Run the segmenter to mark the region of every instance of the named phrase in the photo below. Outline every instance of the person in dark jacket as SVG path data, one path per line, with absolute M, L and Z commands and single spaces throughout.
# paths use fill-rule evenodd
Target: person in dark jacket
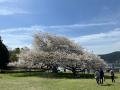
M 100 71 L 100 84 L 103 84 L 104 78 L 104 72 L 102 68 L 101 67 L 99 73 Z

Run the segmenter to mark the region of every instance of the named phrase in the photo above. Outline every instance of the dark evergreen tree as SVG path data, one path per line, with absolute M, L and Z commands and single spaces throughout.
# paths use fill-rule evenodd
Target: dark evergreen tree
M 6 68 L 8 63 L 9 63 L 9 52 L 5 45 L 2 43 L 1 36 L 0 38 L 0 69 L 5 69 Z

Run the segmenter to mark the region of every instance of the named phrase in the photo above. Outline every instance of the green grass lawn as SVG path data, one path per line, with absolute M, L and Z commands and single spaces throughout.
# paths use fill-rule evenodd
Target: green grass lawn
M 120 90 L 120 74 L 115 74 L 119 77 L 116 79 L 116 83 L 111 83 L 111 80 L 110 79 L 106 79 L 105 83 L 103 85 L 99 86 L 96 84 L 95 79 L 86 79 L 78 78 L 80 79 L 71 78 L 61 77 L 63 78 L 55 77 L 54 79 L 54 75 L 50 73 L 51 74 L 45 73 L 33 72 L 31 73 L 12 73 L 0 74 L 0 90 Z

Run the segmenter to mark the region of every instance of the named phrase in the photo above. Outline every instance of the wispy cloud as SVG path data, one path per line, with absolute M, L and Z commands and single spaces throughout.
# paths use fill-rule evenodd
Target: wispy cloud
M 34 25 L 30 27 L 24 27 L 16 28 L 2 29 L 0 31 L 2 33 L 8 32 L 8 33 L 12 32 L 10 33 L 14 32 L 23 31 L 46 31 L 50 29 L 53 30 L 57 31 L 61 31 L 64 32 L 70 30 L 68 31 L 72 30 L 77 27 L 78 28 L 86 28 L 91 27 L 104 26 L 109 25 L 107 26 L 111 25 L 115 25 L 117 23 L 113 22 L 108 22 L 104 23 L 94 23 L 80 24 L 64 25 L 49 26 L 48 26 Z
M 19 0 L 0 0 L 0 3 L 11 2 L 15 2 Z
M 27 32 L 27 33 L 31 32 L 31 33 L 35 32 L 40 31 L 44 32 L 44 30 L 42 26 L 34 26 L 34 25 L 30 27 L 24 27 L 14 28 L 2 29 L 1 28 L 0 33 L 16 33 L 23 32 L 21 33 Z
M 26 14 L 31 13 L 27 11 L 27 9 L 26 11 L 24 7 L 20 7 L 20 5 L 18 5 L 22 2 L 19 0 L 0 0 L 0 15 L 2 16 L 11 15 L 22 14 Z
M 30 13 L 20 8 L 15 8 L 11 7 L 13 8 L 9 7 L 0 7 L 0 15 L 9 15 L 22 14 L 26 14 Z
M 80 27 L 78 28 L 88 27 L 101 26 L 111 25 L 115 25 L 117 23 L 113 22 L 106 22 L 104 23 L 91 23 L 79 24 L 67 25 L 63 25 L 53 26 L 49 26 L 49 28 L 71 28 Z

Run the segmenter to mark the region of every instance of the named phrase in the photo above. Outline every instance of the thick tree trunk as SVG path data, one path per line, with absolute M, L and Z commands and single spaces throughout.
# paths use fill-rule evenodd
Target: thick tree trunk
M 53 66 L 52 69 L 53 74 L 54 73 L 58 73 L 58 66 Z
M 77 76 L 77 72 L 75 67 L 72 67 L 72 72 L 75 77 Z

